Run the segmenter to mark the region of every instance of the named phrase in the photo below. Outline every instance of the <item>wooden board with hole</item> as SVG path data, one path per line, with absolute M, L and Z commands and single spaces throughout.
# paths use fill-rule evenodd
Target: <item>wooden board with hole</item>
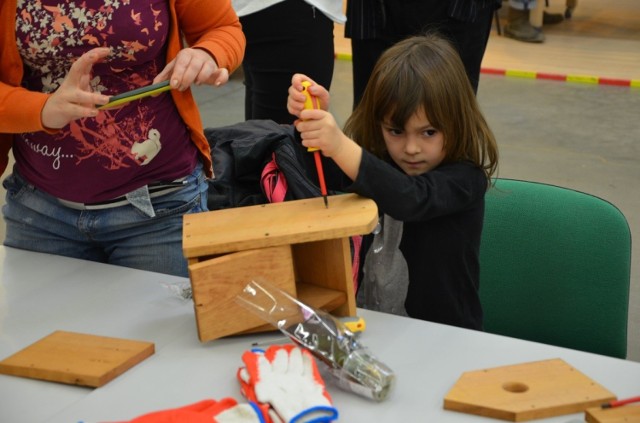
M 155 350 L 154 343 L 147 342 L 62 331 L 56 331 L 32 344 L 0 362 L 0 373 L 10 375 L 62 383 L 92 387 L 99 387 L 104 385 L 153 354 Z
M 615 395 L 590 378 L 560 359 L 552 359 L 542 361 L 464 372 L 444 399 L 444 409 L 517 422 L 582 412 L 588 408 L 615 399 Z

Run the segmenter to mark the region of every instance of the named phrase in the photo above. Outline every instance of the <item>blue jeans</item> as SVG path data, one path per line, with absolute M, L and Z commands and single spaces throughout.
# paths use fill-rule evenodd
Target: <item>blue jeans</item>
M 3 212 L 6 225 L 6 236 L 4 245 L 16 248 L 65 256 L 187 277 L 187 263 L 182 250 L 183 214 L 207 211 L 207 182 L 200 163 L 193 173 L 187 177 L 184 187 L 176 191 L 150 199 L 156 216 L 152 217 L 129 204 L 123 206 L 96 210 L 78 210 L 62 205 L 58 199 L 39 190 L 15 173 L 7 177 L 3 183 L 7 191 Z
M 530 10 L 536 7 L 537 1 L 538 0 L 509 0 L 509 7 L 514 8 L 520 10 Z

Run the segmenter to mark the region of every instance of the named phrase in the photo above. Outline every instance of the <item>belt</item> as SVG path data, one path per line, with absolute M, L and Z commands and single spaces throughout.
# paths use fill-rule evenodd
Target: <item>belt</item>
M 97 210 L 106 209 L 124 206 L 130 204 L 130 203 L 126 195 L 101 202 L 91 203 L 83 203 L 70 201 L 59 198 L 57 198 L 59 203 L 67 207 L 77 210 Z M 168 183 L 158 183 L 148 185 L 149 194 L 149 198 L 156 198 L 179 190 L 186 186 L 188 182 L 185 177 Z

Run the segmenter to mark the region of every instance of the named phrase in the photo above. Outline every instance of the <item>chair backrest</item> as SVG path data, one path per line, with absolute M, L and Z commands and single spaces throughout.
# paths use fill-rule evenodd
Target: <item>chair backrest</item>
M 628 224 L 623 214 L 612 204 L 598 197 L 573 190 L 541 183 L 497 178 L 495 186 L 487 192 L 484 224 L 480 255 L 480 293 L 485 315 L 484 320 L 486 332 L 499 334 L 626 359 L 631 255 L 631 237 Z

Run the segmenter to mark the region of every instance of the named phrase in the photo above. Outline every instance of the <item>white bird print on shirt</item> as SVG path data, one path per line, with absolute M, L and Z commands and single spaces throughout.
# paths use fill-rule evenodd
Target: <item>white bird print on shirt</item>
M 146 165 L 157 155 L 161 148 L 160 138 L 160 134 L 158 130 L 152 127 L 148 134 L 148 139 L 142 142 L 136 142 L 131 146 L 131 151 L 140 165 Z

